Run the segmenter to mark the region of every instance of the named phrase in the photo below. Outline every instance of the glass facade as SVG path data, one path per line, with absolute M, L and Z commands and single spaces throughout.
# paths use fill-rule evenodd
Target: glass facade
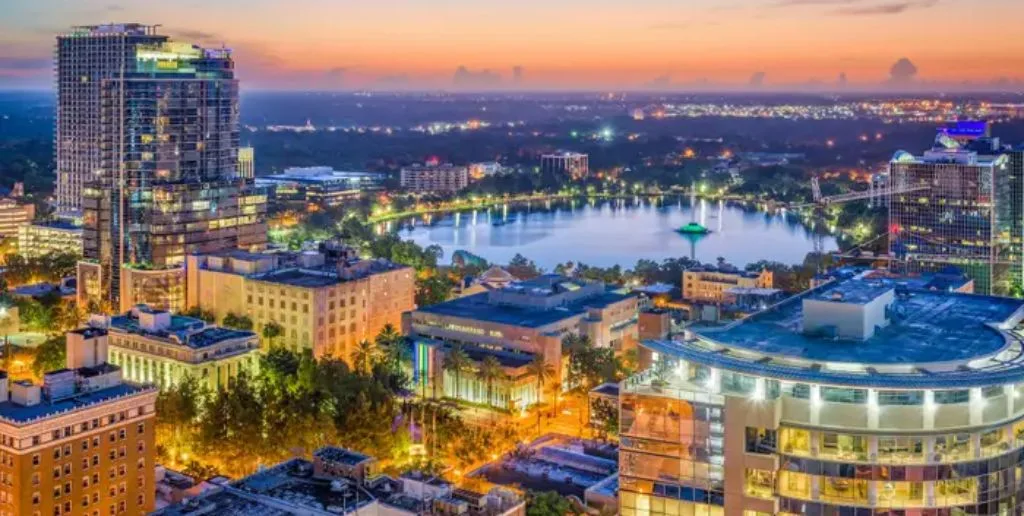
M 102 265 L 107 296 L 116 305 L 120 297 L 121 267 L 124 263 L 143 268 L 164 268 L 182 265 L 186 255 L 262 246 L 266 241 L 265 214 L 266 197 L 254 189 L 251 179 L 237 177 L 239 137 L 238 108 L 238 84 L 234 77 L 233 63 L 227 50 L 208 50 L 187 44 L 166 42 L 136 45 L 130 72 L 105 80 L 99 89 L 101 128 L 98 146 L 100 168 L 83 192 L 84 257 Z

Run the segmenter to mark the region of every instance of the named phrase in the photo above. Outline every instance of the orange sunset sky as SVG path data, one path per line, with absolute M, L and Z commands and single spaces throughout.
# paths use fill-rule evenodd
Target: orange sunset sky
M 240 79 L 246 88 L 331 89 L 374 88 L 572 88 L 593 89 L 654 87 L 746 87 L 755 72 L 765 72 L 765 88 L 798 88 L 812 81 L 831 86 L 845 73 L 850 87 L 871 88 L 887 81 L 892 64 L 905 56 L 918 67 L 917 84 L 939 87 L 989 84 L 1000 79 L 1021 91 L 1024 78 L 1024 0 L 407 0 L 175 0 L 5 0 L 0 25 L 0 87 L 50 87 L 54 36 L 71 25 L 129 21 L 162 25 L 162 31 L 175 37 L 234 49 Z M 514 66 L 522 67 L 521 81 L 512 81 Z M 460 65 L 467 70 L 457 80 L 454 73 Z

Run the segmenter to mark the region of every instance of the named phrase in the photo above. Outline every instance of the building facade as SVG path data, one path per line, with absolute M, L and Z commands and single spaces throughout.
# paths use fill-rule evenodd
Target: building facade
M 959 267 L 976 282 L 976 290 L 981 293 L 1007 293 L 1015 275 L 1019 279 L 1023 259 L 1020 242 L 1023 235 L 1019 218 L 1024 199 L 1021 175 L 1011 174 L 1010 159 L 997 145 L 981 150 L 967 146 L 940 132 L 932 148 L 919 157 L 904 151 L 896 152 L 889 165 L 890 186 L 901 193 L 889 196 L 889 253 L 906 263 L 910 269 L 932 270 L 950 265 Z
M 556 153 L 547 154 L 541 155 L 541 174 L 547 177 L 562 177 L 567 176 L 574 179 L 580 179 L 589 176 L 589 155 L 575 152 L 561 151 Z
M 19 232 L 21 228 L 31 225 L 35 214 L 35 206 L 30 203 L 23 203 L 11 198 L 2 198 L 0 201 L 0 238 L 18 238 Z
M 382 189 L 385 175 L 371 172 L 336 171 L 329 167 L 298 167 L 286 169 L 283 173 L 260 177 L 256 182 L 257 186 L 265 190 L 273 202 L 295 204 L 308 208 L 318 209 L 328 206 L 337 206 L 346 201 L 356 199 L 365 192 Z
M 468 186 L 470 177 L 468 167 L 448 164 L 440 165 L 416 165 L 402 168 L 400 175 L 400 187 L 406 190 L 421 193 L 440 192 L 447 192 L 451 193 L 460 191 Z
M 327 253 L 262 253 L 227 252 L 189 257 L 188 267 L 188 306 L 212 311 L 219 319 L 230 313 L 249 316 L 260 331 L 271 323 L 280 329 L 280 335 L 264 342 L 264 346 L 281 345 L 297 351 L 308 349 L 317 357 L 332 356 L 349 361 L 355 345 L 362 340 L 371 340 L 388 324 L 400 329 L 403 313 L 415 308 L 415 277 L 411 268 L 382 260 L 334 259 Z
M 4 480 L 0 488 L 0 512 L 7 515 L 147 514 L 154 506 L 155 408 L 156 390 L 122 382 L 120 369 L 106 362 L 105 331 L 96 329 L 82 329 L 67 334 L 67 368 L 46 374 L 43 385 L 34 385 L 26 381 L 10 382 L 4 373 L 0 379 L 0 473 Z
M 783 514 L 1012 514 L 1019 510 L 1024 487 L 1020 464 L 1024 446 L 1024 350 L 1018 337 L 1024 306 L 1020 300 L 924 289 L 900 281 L 857 274 L 841 277 L 726 327 L 686 333 L 681 339 L 644 341 L 654 359 L 649 369 L 622 383 L 620 430 L 620 513 L 626 516 L 642 514 L 690 514 L 752 516 Z
M 237 176 L 246 179 L 255 179 L 255 151 L 253 147 L 246 147 L 240 147 L 238 151 L 238 155 Z
M 101 155 L 101 143 L 104 130 L 101 96 L 102 87 L 107 79 L 120 79 L 133 70 L 136 57 L 135 50 L 139 45 L 160 43 L 167 40 L 166 36 L 157 34 L 157 27 L 138 24 L 110 24 L 76 27 L 58 36 L 55 50 L 56 100 L 55 154 L 57 169 L 56 197 L 59 211 L 71 213 L 80 211 L 83 187 L 92 180 L 96 171 L 106 168 Z
M 228 50 L 202 48 L 186 43 L 165 41 L 136 45 L 126 73 L 103 81 L 99 91 L 101 121 L 98 148 L 101 165 L 82 189 L 84 258 L 100 267 L 101 292 L 115 307 L 120 303 L 123 265 L 137 264 L 144 268 L 157 269 L 181 266 L 187 254 L 217 251 L 223 249 L 260 247 L 266 243 L 266 197 L 254 189 L 251 179 L 238 178 L 238 81 L 234 78 L 233 63 Z
M 735 288 L 753 288 L 772 289 L 774 283 L 773 272 L 764 270 L 758 272 L 744 271 L 728 265 L 720 266 L 701 266 L 688 269 L 683 272 L 682 281 L 682 296 L 684 300 L 696 302 L 711 303 L 725 303 L 730 297 L 729 290 Z
M 528 365 L 538 354 L 552 368 L 553 378 L 562 379 L 562 339 L 569 334 L 588 336 L 593 346 L 625 350 L 637 339 L 638 299 L 636 295 L 595 282 L 551 274 L 525 281 L 517 281 L 492 290 L 417 309 L 407 316 L 405 330 L 414 340 L 414 379 L 419 389 L 435 394 L 493 406 L 507 410 L 520 410 L 543 399 L 538 391 L 536 378 L 528 373 Z M 473 369 L 478 369 L 488 356 L 495 358 L 504 370 L 502 380 L 490 387 L 492 399 L 487 399 L 488 385 L 471 373 L 450 371 L 444 366 L 446 357 L 457 345 L 471 360 Z
M 206 385 L 212 391 L 227 388 L 234 377 L 244 371 L 254 375 L 259 365 L 259 342 L 255 332 L 230 329 L 206 324 L 202 320 L 175 315 L 163 310 L 155 310 L 145 305 L 136 307 L 124 314 L 110 317 L 106 325 L 110 363 L 121 367 L 125 378 L 134 382 L 152 384 L 165 388 L 179 384 L 185 377 L 191 377 Z
M 83 232 L 82 228 L 69 222 L 54 221 L 27 225 L 18 228 L 18 254 L 27 257 L 36 257 L 54 253 L 72 253 L 82 255 Z

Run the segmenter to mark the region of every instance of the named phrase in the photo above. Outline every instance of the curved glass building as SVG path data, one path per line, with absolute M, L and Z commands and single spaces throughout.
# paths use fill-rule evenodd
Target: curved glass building
M 1024 301 L 958 293 L 922 278 L 900 279 L 868 271 L 839 278 L 727 326 L 696 330 L 676 340 L 647 341 L 650 368 L 622 384 L 620 426 L 620 507 L 622 516 L 655 514 L 756 516 L 772 514 L 878 515 L 1020 514 L 1024 489 L 1024 350 L 1019 323 L 1024 315 Z

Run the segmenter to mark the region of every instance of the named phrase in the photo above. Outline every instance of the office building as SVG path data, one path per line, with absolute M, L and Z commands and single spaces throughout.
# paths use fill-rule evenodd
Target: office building
M 400 174 L 400 187 L 411 192 L 426 193 L 452 193 L 460 191 L 468 186 L 470 177 L 468 167 L 449 164 L 433 165 L 416 165 L 402 168 Z
M 1024 189 L 1021 176 L 1011 173 L 1010 159 L 996 143 L 980 139 L 966 144 L 953 139 L 943 129 L 937 136 L 933 147 L 918 157 L 902 150 L 896 153 L 889 164 L 889 182 L 899 193 L 889 196 L 889 252 L 904 263 L 909 270 L 934 270 L 951 265 L 958 267 L 975 281 L 975 289 L 980 293 L 1007 293 L 1014 282 L 1019 280 L 1024 253 L 1019 242 L 1024 234 L 1020 217 Z
M 27 257 L 36 257 L 54 253 L 72 253 L 82 255 L 82 239 L 83 231 L 81 227 L 70 222 L 61 220 L 52 221 L 26 225 L 18 228 L 18 254 Z
M 168 37 L 157 34 L 157 27 L 138 24 L 109 24 L 103 25 L 75 27 L 57 37 L 55 54 L 56 106 L 55 149 L 57 182 L 56 193 L 58 208 L 61 212 L 73 213 L 80 210 L 84 185 L 93 179 L 96 172 L 109 166 L 102 163 L 102 144 L 104 131 L 102 89 L 107 79 L 119 79 L 133 70 L 136 57 L 136 46 L 157 44 L 166 41 Z
M 600 283 L 551 274 L 525 281 L 514 281 L 500 288 L 417 309 L 407 316 L 405 330 L 414 340 L 414 379 L 418 389 L 425 392 L 489 405 L 508 410 L 520 410 L 544 398 L 537 391 L 537 380 L 527 372 L 529 363 L 539 354 L 551 367 L 556 379 L 562 378 L 562 340 L 568 334 L 588 336 L 594 346 L 625 350 L 636 340 L 638 299 L 635 294 Z M 472 374 L 462 374 L 456 383 L 454 372 L 444 369 L 444 356 L 459 344 L 477 369 L 488 355 L 497 359 L 503 369 L 504 377 L 491 386 L 489 400 L 487 385 Z
M 12 382 L 4 372 L 0 377 L 0 473 L 4 480 L 0 485 L 0 510 L 9 515 L 147 514 L 153 508 L 155 439 L 154 434 L 156 389 L 122 382 L 120 368 L 106 363 L 107 350 L 104 330 L 88 328 L 67 333 L 67 368 L 47 373 L 41 386 L 25 381 Z
M 737 287 L 769 289 L 773 288 L 773 273 L 767 270 L 757 271 L 744 271 L 727 264 L 716 266 L 709 265 L 694 267 L 684 271 L 682 277 L 682 296 L 685 301 L 707 303 L 725 303 L 731 300 L 729 290 Z
M 256 253 L 236 251 L 190 256 L 187 267 L 187 306 L 212 311 L 219 319 L 230 313 L 251 317 L 258 331 L 272 323 L 281 328 L 281 335 L 263 345 L 280 345 L 295 350 L 309 349 L 318 357 L 330 355 L 348 361 L 357 342 L 373 339 L 387 324 L 400 329 L 403 313 L 415 308 L 415 277 L 411 268 L 382 260 L 359 260 L 326 244 L 320 252 L 286 253 Z
M 108 331 L 109 362 L 122 368 L 125 379 L 140 383 L 154 384 L 162 388 L 177 385 L 187 376 L 205 384 L 212 391 L 226 388 L 241 371 L 255 373 L 258 367 L 259 342 L 255 332 L 237 330 L 210 325 L 199 319 L 175 315 L 163 310 L 156 310 L 144 305 L 140 305 L 123 314 L 105 318 L 100 324 Z
M 238 85 L 228 49 L 205 49 L 187 43 L 164 41 L 135 45 L 132 59 L 124 63 L 126 70 L 118 76 L 104 79 L 99 90 L 100 115 L 98 151 L 100 165 L 82 189 L 84 272 L 98 279 L 102 298 L 116 307 L 120 304 L 122 266 L 137 264 L 139 268 L 156 270 L 181 266 L 187 254 L 263 246 L 266 241 L 266 196 L 254 190 L 250 179 L 238 178 Z
M 266 192 L 272 202 L 297 204 L 305 208 L 310 207 L 317 209 L 329 206 L 337 206 L 346 201 L 355 199 L 365 192 L 383 189 L 385 175 L 371 172 L 336 171 L 329 167 L 295 167 L 287 169 L 281 173 L 261 177 L 256 180 L 256 185 Z
M 34 219 L 35 211 L 35 206 L 30 203 L 22 203 L 12 198 L 0 198 L 0 238 L 17 238 L 19 233 L 20 228 L 30 225 Z
M 253 147 L 246 147 L 240 147 L 238 151 L 238 155 L 237 176 L 246 179 L 255 179 L 255 151 Z
M 889 278 L 869 272 L 846 274 L 728 326 L 687 331 L 681 338 L 644 341 L 655 362 L 649 369 L 623 382 L 620 392 L 620 514 L 794 515 L 808 514 L 1011 514 L 1019 508 L 1024 430 L 1024 352 L 1018 335 L 1024 314 L 1024 301 L 923 288 L 926 282 Z
M 555 153 L 545 154 L 541 156 L 541 174 L 546 177 L 569 177 L 575 179 L 583 178 L 589 176 L 589 158 L 587 154 L 564 151 L 560 151 Z
M 522 497 L 506 489 L 495 487 L 485 494 L 459 488 L 440 478 L 414 471 L 401 474 L 397 478 L 381 474 L 376 459 L 348 449 L 329 446 L 315 450 L 311 459 L 295 458 L 270 467 L 236 481 L 220 483 L 194 499 L 168 506 L 154 513 L 155 516 L 180 516 L 195 514 L 330 516 L 334 515 L 395 516 L 462 515 L 467 516 L 525 516 L 525 502 Z

